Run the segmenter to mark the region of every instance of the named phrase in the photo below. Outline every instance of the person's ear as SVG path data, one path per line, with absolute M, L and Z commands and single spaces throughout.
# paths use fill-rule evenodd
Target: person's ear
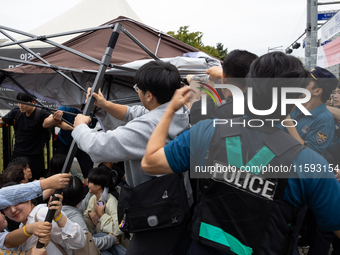
M 154 98 L 154 95 L 149 91 L 148 90 L 145 94 L 147 102 L 151 102 Z
M 222 84 L 227 84 L 228 81 L 226 80 L 228 80 L 224 73 L 222 71 L 222 79 L 221 77 Z
M 315 96 L 321 96 L 323 92 L 323 89 L 321 88 L 316 88 L 313 93 Z

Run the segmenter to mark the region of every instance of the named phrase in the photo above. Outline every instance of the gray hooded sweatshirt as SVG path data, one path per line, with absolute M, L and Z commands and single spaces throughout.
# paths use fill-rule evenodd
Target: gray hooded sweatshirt
M 112 162 L 125 161 L 125 167 L 126 181 L 129 186 L 134 187 L 151 179 L 151 175 L 144 172 L 141 168 L 141 161 L 144 155 L 149 138 L 162 117 L 168 104 L 166 103 L 149 112 L 144 106 L 128 106 L 126 115 L 124 121 L 128 122 L 125 126 L 121 126 L 111 131 L 101 132 L 91 129 L 86 125 L 82 124 L 76 127 L 72 132 L 72 136 L 76 142 L 79 148 L 87 153 L 95 163 L 106 162 Z M 173 139 L 179 134 L 189 128 L 189 118 L 187 109 L 184 106 L 175 113 L 168 132 L 167 142 Z

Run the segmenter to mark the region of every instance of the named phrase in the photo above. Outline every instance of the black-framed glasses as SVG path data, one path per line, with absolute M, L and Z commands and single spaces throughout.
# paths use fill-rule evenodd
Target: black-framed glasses
M 136 83 L 133 87 L 138 94 L 139 89 Z

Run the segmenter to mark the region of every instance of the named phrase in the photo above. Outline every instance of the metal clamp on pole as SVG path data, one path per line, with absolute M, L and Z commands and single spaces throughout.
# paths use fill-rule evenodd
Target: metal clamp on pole
M 110 63 L 113 50 L 117 42 L 122 26 L 120 23 L 116 23 L 112 33 L 107 47 L 102 59 L 102 61 L 97 74 L 92 88 L 92 92 L 85 106 L 83 113 L 84 115 L 89 116 L 95 100 L 92 96 L 93 92 L 97 93 L 99 89 L 99 85 L 102 81 L 104 77 L 106 70 Z M 61 173 L 67 173 L 70 171 L 71 165 L 78 148 L 74 140 L 73 140 L 70 147 L 64 164 Z M 46 216 L 45 221 L 52 222 L 55 210 L 49 210 Z M 38 242 L 36 247 L 41 249 L 44 245 L 42 243 Z M 61 194 L 62 190 L 55 190 L 55 194 Z M 58 199 L 53 195 L 53 202 Z

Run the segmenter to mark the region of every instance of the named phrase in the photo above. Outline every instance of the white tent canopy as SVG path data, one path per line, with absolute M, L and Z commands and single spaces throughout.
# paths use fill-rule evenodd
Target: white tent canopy
M 37 36 L 61 33 L 68 31 L 73 31 L 85 28 L 97 27 L 105 23 L 109 20 L 115 19 L 119 16 L 124 16 L 142 22 L 140 19 L 127 2 L 126 0 L 82 0 L 82 1 L 64 13 L 32 30 L 28 32 Z M 72 34 L 72 35 L 57 37 L 50 39 L 53 41 L 61 44 L 75 37 L 78 34 Z M 27 43 L 24 45 L 30 48 L 51 47 L 51 45 L 37 41 L 33 42 Z M 19 40 L 27 39 L 27 36 L 19 36 L 14 39 Z M 20 46 L 11 46 L 11 48 L 15 47 L 17 48 Z

